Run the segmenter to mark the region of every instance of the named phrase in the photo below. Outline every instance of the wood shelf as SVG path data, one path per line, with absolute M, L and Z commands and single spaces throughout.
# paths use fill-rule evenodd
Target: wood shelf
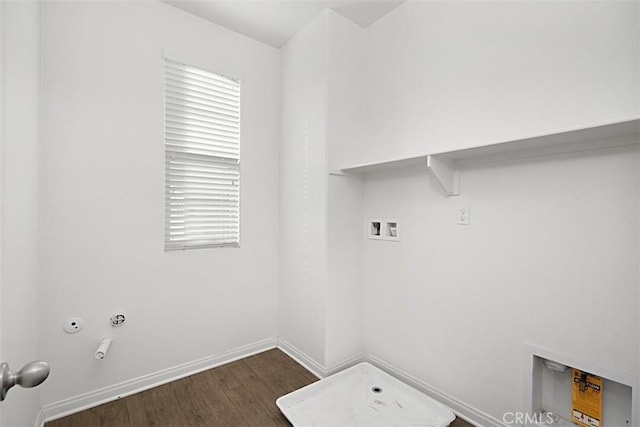
M 442 152 L 426 153 L 422 155 L 346 167 L 341 169 L 342 173 L 364 175 L 392 169 L 412 167 L 419 165 L 427 167 L 441 185 L 446 195 L 459 195 L 459 168 L 463 166 L 532 157 L 562 154 L 640 144 L 640 117 L 635 117 L 590 126 L 493 143 L 481 146 Z

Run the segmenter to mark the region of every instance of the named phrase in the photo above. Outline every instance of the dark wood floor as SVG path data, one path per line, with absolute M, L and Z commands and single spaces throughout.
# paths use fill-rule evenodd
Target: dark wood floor
M 275 404 L 276 398 L 316 381 L 316 377 L 279 350 L 274 349 L 173 382 L 63 418 L 46 423 L 44 427 L 135 427 L 158 426 L 166 427 L 205 426 L 291 426 Z M 471 425 L 457 418 L 451 427 L 467 427 Z

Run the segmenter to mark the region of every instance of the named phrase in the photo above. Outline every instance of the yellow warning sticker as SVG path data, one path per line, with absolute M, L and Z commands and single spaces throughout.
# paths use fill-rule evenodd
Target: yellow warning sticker
M 602 427 L 602 378 L 577 369 L 573 369 L 572 398 L 572 421 L 584 427 Z

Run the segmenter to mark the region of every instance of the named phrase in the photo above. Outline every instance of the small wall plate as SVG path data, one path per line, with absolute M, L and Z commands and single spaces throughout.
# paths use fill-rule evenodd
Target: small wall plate
M 125 314 L 122 312 L 118 312 L 113 314 L 110 318 L 110 322 L 112 327 L 116 327 L 120 326 L 125 322 L 126 318 Z
M 64 322 L 63 327 L 64 331 L 69 334 L 73 334 L 78 332 L 82 329 L 83 325 L 83 320 L 80 318 L 76 317 L 68 319 Z

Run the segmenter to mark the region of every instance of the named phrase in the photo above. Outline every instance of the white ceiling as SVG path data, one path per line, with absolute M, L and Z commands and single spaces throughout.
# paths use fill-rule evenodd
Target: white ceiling
M 279 48 L 324 9 L 330 8 L 365 28 L 405 1 L 406 0 L 160 0 L 168 4 L 252 38 Z

